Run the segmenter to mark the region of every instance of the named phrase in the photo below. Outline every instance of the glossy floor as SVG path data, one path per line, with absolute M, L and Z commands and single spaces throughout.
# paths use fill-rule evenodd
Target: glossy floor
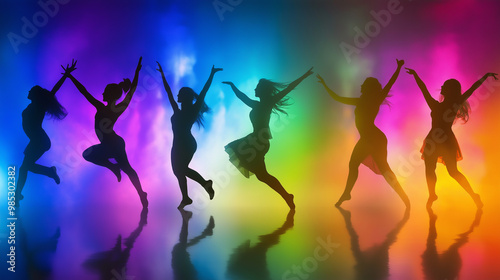
M 346 202 L 343 209 L 338 209 L 326 200 L 297 200 L 297 211 L 287 213 L 285 206 L 277 202 L 275 206 L 252 205 L 237 207 L 207 207 L 203 212 L 192 206 L 186 207 L 186 211 L 178 211 L 173 204 L 162 205 L 153 199 L 149 211 L 142 211 L 136 203 L 95 204 L 83 203 L 70 209 L 61 209 L 54 203 L 38 202 L 34 199 L 26 199 L 18 210 L 15 233 L 16 243 L 16 273 L 7 272 L 5 264 L 1 274 L 13 279 L 292 279 L 500 279 L 500 269 L 496 262 L 500 257 L 500 228 L 497 221 L 500 214 L 500 208 L 491 197 L 498 197 L 498 192 L 483 193 L 484 212 L 477 212 L 467 197 L 441 197 L 434 206 L 434 212 L 427 212 L 424 207 L 425 201 L 414 200 L 411 213 L 405 212 L 401 204 L 381 205 L 354 200 Z M 3 241 L 2 248 L 5 257 L 6 245 Z

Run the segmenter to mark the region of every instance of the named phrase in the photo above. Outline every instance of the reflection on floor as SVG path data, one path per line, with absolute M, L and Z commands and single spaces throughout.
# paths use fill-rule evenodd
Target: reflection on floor
M 136 205 L 124 206 L 97 205 L 93 208 L 77 207 L 63 211 L 53 204 L 24 206 L 19 209 L 16 224 L 16 273 L 2 271 L 1 279 L 146 279 L 173 279 L 177 280 L 204 279 L 281 279 L 285 280 L 328 279 L 500 279 L 500 267 L 493 265 L 500 256 L 497 221 L 499 209 L 487 204 L 483 213 L 472 208 L 435 206 L 433 211 L 426 211 L 424 206 L 406 213 L 402 207 L 363 206 L 346 203 L 343 209 L 327 206 L 322 208 L 306 207 L 290 212 L 278 206 L 274 208 L 213 209 L 205 211 L 176 210 L 175 205 L 167 205 L 143 211 Z M 0 246 L 3 256 L 8 249 L 6 242 Z

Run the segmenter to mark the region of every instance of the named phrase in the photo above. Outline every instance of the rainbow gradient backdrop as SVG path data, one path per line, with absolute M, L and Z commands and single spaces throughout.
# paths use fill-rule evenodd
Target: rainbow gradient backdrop
M 246 179 L 232 167 L 224 150 L 226 144 L 251 132 L 248 109 L 222 81 L 232 81 L 252 98 L 259 78 L 267 78 L 280 82 L 291 82 L 310 68 L 323 76 L 330 88 L 344 96 L 359 96 L 360 86 L 366 77 L 373 76 L 385 85 L 396 68 L 396 59 L 404 59 L 407 67 L 415 69 L 436 99 L 444 80 L 458 78 L 464 91 L 487 72 L 500 72 L 499 0 L 306 1 L 219 1 L 238 4 L 220 15 L 212 1 L 67 1 L 27 43 L 19 43 L 17 52 L 7 36 L 11 32 L 21 35 L 24 17 L 31 21 L 42 8 L 33 1 L 3 1 L 1 5 L 0 73 L 1 111 L 0 166 L 20 165 L 28 139 L 22 130 L 21 113 L 29 103 L 27 93 L 34 84 L 50 89 L 61 76 L 61 65 L 78 59 L 77 69 L 73 74 L 96 98 L 101 99 L 105 85 L 133 77 L 138 58 L 143 57 L 138 89 L 127 112 L 118 120 L 115 131 L 125 139 L 128 156 L 150 198 L 150 220 L 157 219 L 162 223 L 149 223 L 138 240 L 130 261 L 129 270 L 152 279 L 170 273 L 170 246 L 177 241 L 181 220 L 175 208 L 181 198 L 170 164 L 172 137 L 170 118 L 172 112 L 154 62 L 161 62 L 174 94 L 184 85 L 201 91 L 213 65 L 224 68 L 215 78 L 206 99 L 211 109 L 204 128 L 192 128 L 199 147 L 190 166 L 215 182 L 216 198 L 211 202 L 193 181 L 188 182 L 194 204 L 190 209 L 195 213 L 193 231 L 203 230 L 210 216 L 214 216 L 217 224 L 212 243 L 202 243 L 190 252 L 200 275 L 210 275 L 209 279 L 223 279 L 225 265 L 232 246 L 271 232 L 283 223 L 287 213 L 286 205 L 272 190 L 254 178 Z M 295 263 L 299 263 L 314 249 L 317 236 L 329 236 L 341 245 L 335 255 L 320 265 L 317 275 L 334 275 L 353 262 L 343 220 L 333 205 L 344 189 L 350 154 L 358 138 L 352 107 L 334 102 L 312 75 L 290 93 L 294 103 L 287 109 L 288 115 L 273 116 L 271 123 L 273 138 L 266 160 L 268 168 L 296 198 L 297 210 L 294 229 L 282 237 L 280 243 L 267 253 L 272 279 L 278 278 Z M 52 148 L 39 160 L 40 164 L 58 166 L 62 184 L 56 186 L 51 179 L 30 173 L 24 191 L 23 212 L 35 222 L 37 214 L 50 216 L 47 233 L 58 225 L 74 225 L 63 229 L 53 266 L 55 280 L 69 276 L 56 267 L 66 267 L 70 271 L 80 271 L 82 259 L 95 251 L 108 249 L 119 232 L 131 232 L 138 221 L 140 202 L 127 176 L 119 184 L 110 171 L 82 160 L 81 151 L 98 142 L 93 130 L 94 110 L 68 79 L 56 95 L 69 114 L 62 122 L 45 119 L 43 126 L 52 141 Z M 412 215 L 391 250 L 391 279 L 400 279 L 409 273 L 417 279 L 423 278 L 420 264 L 428 229 L 428 218 L 424 208 L 427 194 L 423 162 L 418 151 L 431 125 L 430 112 L 413 78 L 402 71 L 391 91 L 390 106 L 382 106 L 376 123 L 388 137 L 389 162 L 413 203 Z M 500 256 L 500 228 L 497 222 L 500 212 L 497 202 L 499 195 L 500 82 L 490 79 L 471 98 L 472 113 L 468 124 L 456 123 L 454 129 L 465 159 L 458 164 L 485 203 L 484 220 L 461 251 L 463 279 L 498 279 L 500 272 L 496 262 Z M 473 219 L 473 202 L 447 173 L 443 165 L 438 165 L 438 243 L 444 248 L 461 232 L 465 231 Z M 403 213 L 403 205 L 382 178 L 362 166 L 352 199 L 346 206 L 356 209 L 371 205 L 384 205 L 394 210 L 388 219 L 395 222 Z M 342 42 L 355 46 L 355 26 L 362 29 L 375 20 L 371 12 L 386 10 L 390 2 L 399 2 L 399 10 L 368 44 L 347 59 L 339 47 Z M 384 237 L 367 224 L 363 240 L 368 245 Z M 150 256 L 148 245 L 166 249 L 160 253 Z M 6 188 L 0 188 L 0 205 L 6 205 Z M 147 258 L 155 269 L 148 269 L 139 264 Z M 100 234 L 85 235 L 94 225 Z M 7 171 L 0 173 L 1 182 L 6 182 Z M 6 218 L 6 211 L 0 210 L 0 219 Z M 88 220 L 77 219 L 86 213 Z

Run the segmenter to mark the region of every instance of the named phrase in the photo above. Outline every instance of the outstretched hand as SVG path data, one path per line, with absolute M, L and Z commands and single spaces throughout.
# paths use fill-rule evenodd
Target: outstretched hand
M 212 74 L 216 74 L 215 73 L 223 70 L 223 68 L 215 68 L 213 64 L 211 71 Z
M 303 75 L 306 77 L 314 73 L 312 70 L 314 68 L 312 67 Z
M 155 70 L 159 71 L 162 75 L 164 73 L 161 65 L 157 60 L 156 62 L 158 66 L 158 69 Z
M 61 66 L 64 71 L 64 73 L 61 73 L 65 76 L 68 76 L 71 72 L 77 69 L 76 66 L 77 61 L 73 59 L 72 58 L 72 62 L 71 67 L 68 63 L 66 67 L 65 68 L 62 64 Z
M 325 81 L 324 80 L 320 75 L 321 74 L 317 74 L 316 76 L 318 79 L 318 83 L 322 83 L 321 84 L 325 85 Z
M 221 83 L 226 84 L 232 86 L 234 86 L 234 83 L 230 81 L 224 81 Z
M 402 67 L 404 65 L 405 61 L 404 60 L 400 60 L 396 59 L 398 67 Z
M 495 76 L 499 75 L 496 73 L 487 73 L 486 75 L 487 77 L 491 76 L 492 77 L 496 80 L 497 80 L 499 79 Z
M 139 59 L 138 64 L 136 70 L 136 72 L 139 72 L 141 70 L 142 66 L 142 55 Z
M 408 74 L 413 75 L 417 75 L 416 71 L 410 68 L 406 68 L 405 66 L 405 70 L 406 69 Z

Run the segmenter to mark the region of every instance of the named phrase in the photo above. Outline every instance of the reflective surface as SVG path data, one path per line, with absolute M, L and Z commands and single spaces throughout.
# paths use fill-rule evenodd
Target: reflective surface
M 497 224 L 499 209 L 491 199 L 485 199 L 485 211 L 475 211 L 472 201 L 464 206 L 448 205 L 455 198 L 440 198 L 432 211 L 425 211 L 425 198 L 408 214 L 398 203 L 381 206 L 374 203 L 347 202 L 344 208 L 333 208 L 333 201 L 320 205 L 299 200 L 297 212 L 287 212 L 284 207 L 227 208 L 212 206 L 202 212 L 196 209 L 178 211 L 173 204 L 161 205 L 154 199 L 150 211 L 141 211 L 140 206 L 123 204 L 85 206 L 62 210 L 55 206 L 26 200 L 19 210 L 16 231 L 16 272 L 5 274 L 11 279 L 495 279 L 500 277 L 500 268 L 495 264 L 500 255 L 500 230 Z M 1 248 L 5 253 L 7 249 L 3 243 Z

